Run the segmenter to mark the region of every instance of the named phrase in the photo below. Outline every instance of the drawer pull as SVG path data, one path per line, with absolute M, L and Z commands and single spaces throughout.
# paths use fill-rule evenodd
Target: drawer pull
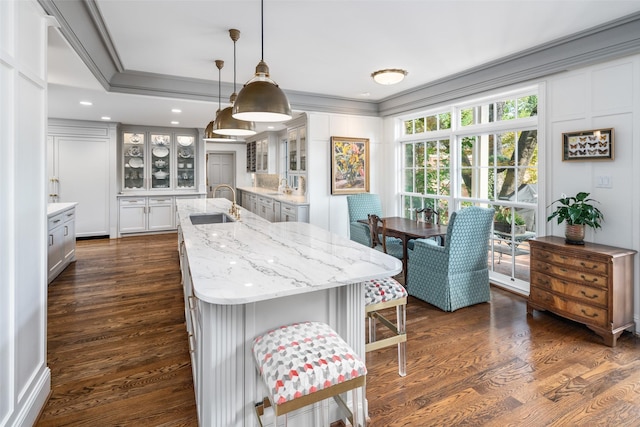
M 549 286 L 550 284 L 549 280 L 541 278 L 538 278 L 537 283 L 538 281 L 538 284 L 546 286 Z
M 58 219 L 56 220 L 54 220 L 53 223 L 56 224 L 62 220 Z
M 598 278 L 593 278 L 592 280 L 588 280 L 584 275 L 581 275 L 581 277 L 584 281 L 592 283 L 596 283 L 598 280 Z
M 585 262 L 581 262 L 580 265 L 585 268 L 593 269 L 594 270 L 598 268 L 598 265 L 596 264 L 594 264 L 590 266 L 586 265 Z
M 585 297 L 591 299 L 595 299 L 599 296 L 597 294 L 591 295 L 587 295 L 585 291 L 583 289 L 580 293 Z
M 596 313 L 588 314 L 585 309 L 581 309 L 581 311 L 585 316 L 593 318 L 598 317 L 598 314 Z

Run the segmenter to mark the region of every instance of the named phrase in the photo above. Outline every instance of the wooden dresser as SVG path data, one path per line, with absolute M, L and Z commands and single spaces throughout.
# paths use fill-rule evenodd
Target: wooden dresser
M 633 330 L 633 286 L 634 276 L 633 259 L 636 251 L 604 245 L 589 243 L 582 245 L 567 245 L 563 237 L 547 236 L 529 240 L 531 250 L 530 265 L 531 287 L 527 307 L 527 313 L 532 315 L 533 310 L 548 310 L 561 316 L 584 324 L 603 338 L 605 344 L 615 347 L 617 339 L 625 329 Z

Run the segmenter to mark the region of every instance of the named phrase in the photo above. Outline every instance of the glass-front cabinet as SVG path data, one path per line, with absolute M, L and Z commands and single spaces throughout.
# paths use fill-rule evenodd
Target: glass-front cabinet
M 145 187 L 145 133 L 125 132 L 123 135 L 123 163 L 124 167 L 123 186 L 125 190 L 142 189 Z
M 295 189 L 301 189 L 306 193 L 305 180 L 307 172 L 307 164 L 306 160 L 307 154 L 306 127 L 305 117 L 290 122 L 287 131 L 287 148 L 288 154 L 287 169 L 287 175 L 289 186 Z
M 306 128 L 303 126 L 288 130 L 289 166 L 289 172 L 295 173 L 298 172 L 306 172 Z
M 171 162 L 172 158 L 171 154 L 171 135 L 165 134 L 157 134 L 151 133 L 151 189 L 164 188 L 170 188 L 171 175 L 170 172 L 172 168 Z
M 184 132 L 146 130 L 142 128 L 138 131 L 124 130 L 122 134 L 122 185 L 123 191 L 128 192 L 151 190 L 196 190 L 197 135 Z
M 187 135 L 177 135 L 177 188 L 182 189 L 191 189 L 195 188 L 195 168 L 196 150 L 195 137 Z

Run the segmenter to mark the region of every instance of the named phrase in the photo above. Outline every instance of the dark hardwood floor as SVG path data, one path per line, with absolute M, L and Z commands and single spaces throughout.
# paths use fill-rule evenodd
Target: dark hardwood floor
M 398 377 L 395 347 L 367 353 L 369 410 L 372 426 L 640 426 L 640 339 L 625 331 L 615 348 L 605 347 L 590 329 L 550 314 L 537 312 L 528 318 L 525 299 L 492 287 L 492 302 L 445 313 L 417 299 L 410 298 L 407 315 L 407 377 Z M 52 393 L 37 426 L 196 426 L 197 422 L 184 316 L 175 233 L 111 240 L 78 241 L 77 262 L 66 269 L 49 287 L 48 342 L 48 364 L 52 371 Z

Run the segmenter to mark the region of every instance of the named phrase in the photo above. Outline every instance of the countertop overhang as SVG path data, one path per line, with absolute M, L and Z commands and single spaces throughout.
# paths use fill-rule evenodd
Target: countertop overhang
M 264 188 L 260 187 L 237 187 L 241 191 L 269 197 L 279 201 L 295 205 L 308 205 L 309 203 L 306 196 L 297 195 L 280 193 L 271 189 Z
M 201 213 L 228 212 L 232 203 L 225 198 L 211 199 L 186 199 L 177 201 L 178 216 L 195 294 L 199 299 L 213 304 L 228 305 L 243 304 L 338 287 L 371 279 L 394 276 L 402 271 L 402 263 L 398 259 L 350 240 L 308 223 L 294 222 L 271 223 L 242 208 L 240 221 L 216 224 L 192 225 L 189 215 Z
M 78 203 L 76 202 L 67 202 L 63 203 L 48 203 L 47 208 L 47 216 L 50 217 L 64 211 L 69 209 L 78 205 Z

